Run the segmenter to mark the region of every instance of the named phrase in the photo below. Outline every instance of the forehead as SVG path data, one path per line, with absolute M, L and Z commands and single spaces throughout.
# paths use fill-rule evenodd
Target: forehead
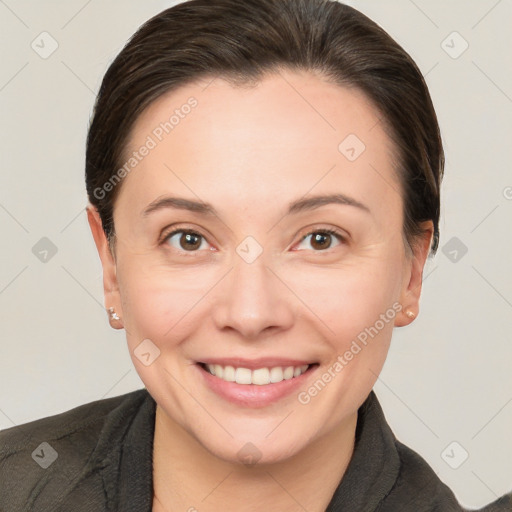
M 393 164 L 393 145 L 385 130 L 378 111 L 361 91 L 331 83 L 310 72 L 282 71 L 266 76 L 252 87 L 235 86 L 221 78 L 205 79 L 181 87 L 164 95 L 147 108 L 134 125 L 125 156 L 126 160 L 148 142 L 152 149 L 137 163 L 136 172 L 130 172 L 123 185 L 135 201 L 148 202 L 167 192 L 168 187 L 178 187 L 185 195 L 210 196 L 215 193 L 219 201 L 237 199 L 247 205 L 273 201 L 287 201 L 287 196 L 339 189 L 344 192 L 359 195 L 357 199 L 382 200 L 387 196 L 396 203 L 398 186 Z

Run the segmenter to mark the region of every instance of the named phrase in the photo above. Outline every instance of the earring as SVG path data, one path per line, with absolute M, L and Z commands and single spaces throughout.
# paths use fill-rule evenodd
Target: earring
M 412 310 L 408 309 L 405 313 L 408 318 L 413 319 L 417 316 L 415 314 Z
M 108 312 L 112 320 L 120 320 L 120 318 L 118 314 L 115 311 L 114 307 L 110 307 L 109 309 L 108 307 Z

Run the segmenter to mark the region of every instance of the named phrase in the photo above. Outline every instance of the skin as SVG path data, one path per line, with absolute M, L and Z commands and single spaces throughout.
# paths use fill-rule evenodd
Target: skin
M 121 320 L 110 320 L 113 327 L 126 329 L 129 351 L 138 374 L 157 403 L 154 445 L 154 510 L 241 510 L 324 511 L 348 464 L 353 450 L 357 411 L 370 392 L 385 361 L 394 327 L 412 322 L 404 311 L 418 312 L 422 274 L 432 238 L 432 222 L 423 223 L 424 234 L 409 251 L 402 234 L 403 219 L 400 186 L 393 165 L 393 146 L 373 106 L 361 92 L 332 84 L 313 72 L 282 71 L 265 76 L 255 87 L 235 87 L 220 78 L 198 81 L 166 94 L 150 106 L 135 123 L 128 150 L 138 149 L 157 125 L 194 95 L 199 105 L 137 165 L 124 180 L 114 207 L 115 251 L 111 253 L 96 210 L 89 205 L 88 217 L 104 270 L 105 306 L 114 307 Z M 404 308 L 307 404 L 300 403 L 295 392 L 266 407 L 243 407 L 219 397 L 199 379 L 196 362 L 208 357 L 293 357 L 319 363 L 301 390 L 306 390 L 346 352 L 357 335 L 372 325 L 395 303 Z M 350 205 L 330 204 L 286 216 L 287 204 L 306 195 L 343 193 L 367 206 L 370 212 Z M 144 216 L 143 212 L 152 202 L 169 194 L 213 204 L 219 215 L 209 216 L 169 207 Z M 367 148 L 354 162 L 349 161 L 337 148 L 348 134 L 356 134 Z M 250 234 L 264 252 L 250 265 L 236 253 L 237 246 Z M 147 367 L 133 353 L 143 339 L 150 339 L 161 354 Z M 180 228 L 192 229 L 202 237 L 190 252 L 180 244 L 181 233 L 164 241 L 167 232 Z M 258 448 L 260 459 L 256 465 L 243 465 L 237 452 L 249 442 Z M 330 237 L 316 244 L 308 233 L 322 233 L 322 227 L 338 230 L 345 240 Z

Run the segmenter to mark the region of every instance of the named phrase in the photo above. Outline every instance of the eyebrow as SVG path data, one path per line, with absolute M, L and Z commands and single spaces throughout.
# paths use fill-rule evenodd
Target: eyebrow
M 300 212 L 312 210 L 330 204 L 335 204 L 351 206 L 370 213 L 370 209 L 362 203 L 350 197 L 343 194 L 330 194 L 328 195 L 319 195 L 306 198 L 301 198 L 292 202 L 288 206 L 288 210 L 286 215 L 295 214 Z M 218 216 L 216 209 L 210 204 L 205 202 L 171 196 L 167 196 L 156 200 L 149 204 L 144 210 L 142 215 L 146 216 L 156 211 L 169 208 L 185 210 L 205 216 Z

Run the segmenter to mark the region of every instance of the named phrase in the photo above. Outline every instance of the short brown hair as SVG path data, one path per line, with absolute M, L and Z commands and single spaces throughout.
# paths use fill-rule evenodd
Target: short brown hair
M 121 186 L 109 187 L 108 194 L 103 187 L 122 165 L 121 159 L 133 125 L 144 109 L 163 94 L 200 78 L 211 76 L 221 77 L 236 85 L 257 81 L 265 73 L 281 68 L 319 71 L 328 79 L 342 86 L 354 87 L 366 94 L 381 115 L 397 150 L 397 171 L 402 187 L 404 207 L 403 237 L 411 245 L 422 232 L 420 223 L 431 219 L 435 227 L 431 250 L 435 254 L 439 242 L 440 188 L 444 166 L 444 153 L 436 115 L 427 86 L 419 69 L 408 53 L 374 22 L 354 8 L 333 0 L 190 0 L 165 10 L 144 23 L 128 42 L 107 70 L 99 90 L 87 139 L 86 160 L 86 184 L 89 201 L 98 209 L 107 238 L 111 240 L 114 233 L 113 204 Z

